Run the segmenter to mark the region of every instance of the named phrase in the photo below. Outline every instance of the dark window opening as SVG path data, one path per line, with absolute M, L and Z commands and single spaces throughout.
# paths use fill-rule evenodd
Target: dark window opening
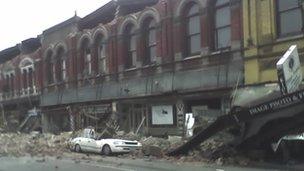
M 156 39 L 156 25 L 155 20 L 152 19 L 154 18 L 148 18 L 144 23 L 144 30 L 145 48 L 145 53 L 144 62 L 143 60 L 144 65 L 146 65 L 152 63 L 156 61 L 156 48 L 157 44 Z
M 125 44 L 127 48 L 126 53 L 125 65 L 125 69 L 128 69 L 133 68 L 137 65 L 135 65 L 136 59 L 136 46 L 137 46 L 136 42 L 135 27 L 131 24 L 130 24 L 126 27 L 124 35 L 125 37 Z
M 64 57 L 65 52 L 64 49 L 60 48 L 57 53 L 56 61 L 57 69 L 57 81 L 60 82 L 64 81 L 66 78 L 66 63 Z
M 300 1 L 298 0 L 278 0 L 277 3 L 277 22 L 278 36 L 281 37 L 285 37 L 287 36 L 301 34 L 303 31 L 303 9 Z
M 46 61 L 46 71 L 47 83 L 50 84 L 54 83 L 53 72 L 54 72 L 53 70 L 54 68 L 52 60 L 52 52 L 50 52 L 47 54 Z
M 185 51 L 185 55 L 186 57 L 188 56 L 199 55 L 201 51 L 201 25 L 199 8 L 198 4 L 194 3 L 192 4 L 190 4 L 186 10 L 185 15 L 186 36 L 186 43 L 187 43 Z
M 215 24 L 215 45 L 216 49 L 222 49 L 229 48 L 231 45 L 231 15 L 230 0 L 217 0 L 215 6 Z
M 28 75 L 28 84 L 27 82 L 28 86 L 30 92 L 28 93 L 33 93 L 34 79 L 33 81 L 34 77 L 34 73 L 32 72 L 34 72 L 32 68 L 29 68 Z
M 90 45 L 89 46 L 89 41 L 90 40 L 86 39 L 82 42 L 81 52 L 82 50 L 82 60 L 84 64 L 84 67 L 82 72 L 84 73 L 81 73 L 85 76 L 91 75 L 92 73 L 92 59 Z
M 100 35 L 99 35 L 96 40 L 95 43 L 97 47 L 98 59 L 98 67 L 99 73 L 104 74 L 106 73 L 108 69 L 107 68 L 107 62 L 106 58 L 107 60 L 106 51 L 106 42 L 104 36 Z

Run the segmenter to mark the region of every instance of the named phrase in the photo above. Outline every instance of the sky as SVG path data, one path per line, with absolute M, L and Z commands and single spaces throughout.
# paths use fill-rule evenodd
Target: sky
M 14 46 L 22 41 L 39 35 L 45 30 L 74 16 L 76 11 L 78 16 L 83 17 L 94 11 L 111 0 L 8 0 L 1 2 L 0 8 L 0 20 L 1 24 L 0 31 L 0 51 L 7 48 Z

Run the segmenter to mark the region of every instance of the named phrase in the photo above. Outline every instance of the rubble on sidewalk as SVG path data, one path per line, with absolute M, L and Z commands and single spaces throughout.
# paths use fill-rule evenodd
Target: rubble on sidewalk
M 115 136 L 114 134 L 113 137 L 113 138 L 118 139 L 122 139 L 133 140 L 131 141 L 135 140 L 139 141 L 141 139 L 140 135 L 136 135 L 135 133 L 131 132 L 127 133 L 127 134 L 123 131 L 117 131 Z
M 14 133 L 6 134 L 0 134 L 0 155 L 5 156 L 23 156 L 27 155 L 36 156 L 53 156 L 61 154 L 66 151 L 68 150 L 67 145 L 68 145 L 68 141 L 70 138 L 72 134 L 71 132 L 67 133 L 63 133 L 57 136 L 58 135 L 46 134 L 41 134 L 38 132 L 33 132 L 29 134 Z
M 199 148 L 193 150 L 186 155 L 174 157 L 169 157 L 165 155 L 168 150 L 175 148 L 185 142 L 186 140 L 178 136 L 169 136 L 168 138 L 148 137 L 144 137 L 131 133 L 119 132 L 113 137 L 131 140 L 138 140 L 142 145 L 142 150 L 133 151 L 128 154 L 124 154 L 117 157 L 135 159 L 137 158 L 162 159 L 174 162 L 200 162 L 219 165 L 228 164 L 248 165 L 249 159 L 239 154 L 231 148 L 231 149 L 224 147 L 224 139 L 230 138 L 228 134 L 222 134 L 211 138 L 207 141 L 201 144 Z M 69 140 L 81 135 L 82 130 L 73 133 L 69 132 L 61 133 L 60 135 L 46 134 L 42 134 L 38 132 L 31 132 L 30 134 L 12 133 L 6 133 L 0 134 L 0 156 L 13 156 L 17 157 L 29 155 L 34 156 L 53 156 L 58 158 L 58 156 L 76 156 L 79 154 L 71 153 L 68 147 Z M 217 150 L 221 148 L 225 148 L 220 152 Z
M 226 145 L 227 140 L 233 140 L 233 136 L 228 133 L 229 132 L 224 132 L 214 136 L 203 143 L 197 148 L 193 150 L 186 155 L 179 156 L 175 157 L 171 157 L 165 156 L 166 152 L 179 146 L 185 142 L 186 140 L 181 137 L 177 136 L 169 136 L 168 138 L 148 137 L 141 137 L 131 132 L 131 133 L 124 134 L 124 132 L 119 132 L 114 138 L 121 138 L 125 139 L 138 140 L 142 145 L 142 151 L 137 151 L 126 154 L 120 157 L 127 158 L 125 157 L 134 158 L 143 158 L 143 156 L 155 157 L 160 159 L 161 158 L 175 162 L 201 162 L 205 163 L 221 165 L 226 164 L 235 164 L 243 166 L 247 166 L 250 160 L 246 157 L 238 152 L 233 148 Z
M 152 145 L 150 146 L 143 146 L 142 149 L 143 154 L 147 156 L 154 156 L 159 158 L 163 157 L 164 154 L 163 153 L 161 148 L 157 146 Z

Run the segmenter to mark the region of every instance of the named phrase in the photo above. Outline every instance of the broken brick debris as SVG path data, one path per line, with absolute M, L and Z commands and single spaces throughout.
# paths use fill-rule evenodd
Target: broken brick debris
M 5 156 L 16 156 L 16 157 L 28 155 L 35 156 L 45 156 L 43 155 L 51 156 L 55 156 L 62 153 L 67 151 L 68 141 L 73 133 L 63 133 L 59 135 L 45 134 L 41 134 L 38 132 L 33 132 L 30 134 L 12 133 L 8 133 L 0 134 L 0 155 Z
M 227 134 L 222 134 L 209 139 L 196 148 L 188 152 L 187 154 L 174 157 L 170 157 L 165 155 L 169 150 L 177 147 L 184 143 L 186 140 L 178 136 L 169 136 L 168 138 L 148 137 L 142 137 L 131 132 L 126 134 L 123 132 L 119 132 L 115 138 L 119 137 L 124 139 L 137 140 L 142 143 L 142 150 L 133 151 L 128 154 L 124 154 L 117 157 L 134 159 L 139 158 L 148 158 L 149 160 L 160 159 L 168 160 L 174 162 L 201 162 L 220 165 L 225 164 L 232 164 L 247 165 L 250 160 L 236 152 L 233 148 L 225 148 L 224 141 L 230 136 Z M 0 134 L 0 156 L 13 156 L 17 157 L 29 155 L 41 157 L 52 156 L 60 159 L 65 156 L 70 157 L 76 157 L 82 154 L 71 153 L 69 147 L 69 140 L 77 136 L 81 135 L 82 131 L 76 132 L 66 132 L 59 135 L 47 134 L 42 134 L 38 132 L 31 132 L 30 134 L 14 133 L 4 133 Z M 87 156 L 83 155 L 78 160 L 92 160 L 94 155 Z M 222 148 L 226 149 L 220 152 L 217 150 Z

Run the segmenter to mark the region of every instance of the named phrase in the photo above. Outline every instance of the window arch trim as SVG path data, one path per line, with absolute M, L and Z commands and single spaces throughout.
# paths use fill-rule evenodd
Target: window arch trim
M 137 29 L 138 31 L 139 27 L 137 20 L 137 17 L 133 15 L 128 15 L 121 24 L 118 32 L 119 35 L 123 35 L 125 33 L 126 27 L 130 25 L 131 23 L 135 28 L 136 31 Z
M 203 11 L 201 10 L 207 7 L 207 3 L 206 0 L 182 0 L 179 5 L 176 11 L 175 16 L 176 18 L 179 17 L 183 16 L 183 14 L 185 10 L 185 9 L 188 5 L 192 3 L 196 3 L 199 7 L 200 14 Z M 215 1 L 213 0 L 212 0 L 210 1 Z
M 91 47 L 93 43 L 91 36 L 92 35 L 88 33 L 84 33 L 79 39 L 77 46 L 77 49 L 80 50 L 82 49 L 85 41 L 88 41 L 88 47 Z
M 35 70 L 34 66 L 34 62 L 32 58 L 28 57 L 26 57 L 22 59 L 19 64 L 19 69 L 21 70 L 21 74 L 25 68 L 26 69 L 33 68 L 31 69 Z M 30 65 L 27 64 L 28 62 L 29 64 Z
M 160 23 L 161 22 L 160 15 L 159 11 L 154 8 L 148 7 L 147 10 L 143 11 L 140 15 L 138 19 L 139 26 L 141 29 L 144 25 L 145 21 L 149 18 L 153 18 L 155 21 L 156 25 Z

